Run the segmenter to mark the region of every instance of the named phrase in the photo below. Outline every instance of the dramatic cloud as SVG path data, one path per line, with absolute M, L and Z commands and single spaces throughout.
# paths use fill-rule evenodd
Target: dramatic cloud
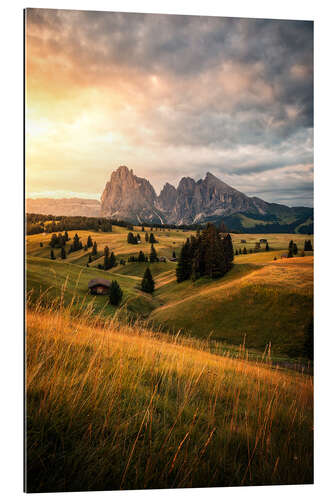
M 35 195 L 51 192 L 80 192 L 98 196 L 112 170 L 125 163 L 140 175 L 148 177 L 158 190 L 166 181 L 177 183 L 182 176 L 203 177 L 208 170 L 248 194 L 291 205 L 312 205 L 313 177 L 313 24 L 309 22 L 131 14 L 34 9 L 28 9 L 26 30 L 27 42 L 27 190 Z

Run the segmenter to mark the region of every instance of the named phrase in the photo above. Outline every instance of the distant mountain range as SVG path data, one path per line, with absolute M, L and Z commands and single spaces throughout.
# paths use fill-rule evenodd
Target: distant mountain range
M 189 177 L 183 177 L 176 188 L 167 182 L 158 196 L 148 179 L 138 177 L 125 166 L 120 166 L 111 176 L 105 187 L 101 197 L 101 204 L 97 200 L 77 199 L 79 198 L 58 200 L 42 199 L 27 200 L 27 212 L 45 214 L 62 215 L 102 216 L 134 223 L 149 223 L 183 225 L 200 224 L 208 221 L 218 223 L 223 220 L 230 230 L 249 232 L 290 232 L 313 233 L 313 209 L 308 207 L 289 207 L 282 205 L 268 202 L 256 197 L 250 197 L 226 184 L 215 176 L 208 172 L 204 178 L 196 181 Z

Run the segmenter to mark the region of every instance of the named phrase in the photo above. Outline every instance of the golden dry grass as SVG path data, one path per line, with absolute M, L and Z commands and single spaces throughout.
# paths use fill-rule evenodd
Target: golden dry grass
M 27 311 L 27 432 L 28 492 L 115 489 L 306 483 L 312 482 L 312 377 L 305 375 L 277 370 L 263 363 L 246 362 L 246 351 L 242 351 L 243 361 L 210 354 L 206 343 L 153 332 L 138 324 L 130 326 L 119 322 L 114 318 L 108 322 L 84 310 L 74 316 L 70 308 L 43 309 L 37 305 Z

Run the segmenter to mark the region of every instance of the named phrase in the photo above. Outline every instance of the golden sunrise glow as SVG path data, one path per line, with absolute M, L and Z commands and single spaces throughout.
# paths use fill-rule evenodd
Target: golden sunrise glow
M 245 192 L 266 193 L 271 186 L 271 165 L 281 182 L 273 189 L 285 189 L 283 201 L 291 187 L 298 190 L 298 185 L 289 186 L 297 165 L 312 165 L 312 128 L 304 123 L 304 98 L 297 90 L 312 73 L 306 50 L 289 63 L 287 58 L 279 59 L 285 81 L 269 68 L 270 61 L 254 49 L 249 58 L 244 57 L 244 50 L 252 51 L 246 32 L 246 20 L 239 21 L 239 29 L 213 18 L 207 22 L 195 17 L 190 18 L 185 31 L 175 16 L 150 17 L 137 15 L 39 9 L 28 9 L 26 20 L 26 189 L 28 197 L 63 192 L 65 197 L 74 192 L 98 197 L 112 171 L 122 164 L 128 165 L 140 176 L 148 177 L 158 191 L 166 181 L 176 184 L 182 176 L 202 177 L 208 169 L 228 183 Z M 313 173 L 305 169 L 302 183 L 306 197 L 313 180 Z M 218 42 L 221 30 L 227 30 L 231 45 Z M 282 201 L 281 193 L 271 196 L 271 201 Z M 288 86 L 292 86 L 295 98 L 291 98 Z M 281 162 L 281 168 L 277 169 L 276 162 Z

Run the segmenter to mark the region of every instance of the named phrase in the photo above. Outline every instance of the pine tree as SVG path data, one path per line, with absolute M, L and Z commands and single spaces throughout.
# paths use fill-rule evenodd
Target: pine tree
M 238 255 L 238 250 L 236 248 L 235 255 Z
M 58 243 L 58 239 L 56 234 L 52 234 L 51 239 L 49 244 L 53 249 Z
M 61 259 L 66 259 L 66 252 L 64 247 L 61 247 Z
M 88 263 L 91 263 L 92 262 L 92 258 L 91 254 L 89 254 L 88 261 Z
M 304 245 L 304 251 L 313 251 L 312 243 L 311 240 L 305 240 Z
M 173 250 L 172 257 L 174 259 L 176 259 L 176 254 L 175 250 Z
M 314 357 L 314 327 L 313 316 L 310 321 L 308 323 L 305 328 L 304 345 L 304 351 L 307 358 L 313 361 Z
M 156 262 L 158 262 L 158 259 L 156 251 L 153 244 L 151 244 L 150 258 L 149 256 L 149 258 L 151 263 Z
M 149 237 L 147 232 L 145 232 L 145 241 L 148 242 L 149 241 Z
M 151 233 L 149 238 L 149 242 L 152 244 L 157 243 L 157 241 L 153 233 Z
M 137 242 L 141 242 L 141 238 L 139 233 L 138 232 L 136 236 Z
M 64 236 L 66 242 L 70 241 L 69 240 L 69 236 L 67 231 L 65 231 Z
M 227 261 L 227 269 L 229 270 L 231 269 L 234 257 L 234 252 L 233 248 L 232 241 L 230 234 L 228 233 L 223 239 L 224 248 L 225 252 L 225 256 Z
M 239 251 L 239 255 L 243 254 L 242 253 L 242 249 L 240 247 Z
M 87 247 L 90 248 L 93 246 L 93 242 L 91 236 L 89 235 L 87 239 Z
M 78 234 L 76 233 L 73 240 L 73 251 L 76 251 L 80 249 L 80 240 Z
M 142 228 L 141 231 L 144 232 L 145 232 L 145 229 L 143 225 L 142 224 Z
M 109 301 L 111 305 L 118 306 L 120 303 L 122 299 L 123 295 L 123 293 L 117 281 L 115 280 L 116 281 L 112 281 L 109 290 Z
M 181 249 L 180 255 L 178 259 L 177 265 L 176 272 L 177 281 L 180 282 L 184 281 L 190 278 L 192 270 L 192 264 L 190 256 L 190 243 L 188 238 L 185 243 L 183 245 Z
M 117 265 L 116 258 L 113 252 L 112 251 L 109 259 L 109 268 L 112 268 L 116 266 Z
M 290 248 L 289 246 L 287 258 L 292 258 L 294 254 L 293 253 L 293 247 Z
M 53 260 L 55 260 L 55 257 L 53 249 L 52 249 L 50 253 L 50 258 Z
M 95 240 L 93 244 L 92 254 L 93 256 L 97 256 L 97 244 Z
M 141 288 L 144 292 L 153 294 L 154 290 L 155 284 L 149 267 L 147 267 L 144 274 L 141 284 Z
M 296 255 L 297 255 L 298 251 L 298 248 L 296 243 L 294 243 L 293 246 L 293 254 Z
M 104 270 L 108 270 L 109 268 L 109 248 L 107 245 L 104 249 Z
M 140 250 L 138 257 L 138 262 L 145 262 L 145 256 L 143 252 L 143 251 Z
M 244 247 L 243 252 L 243 254 L 247 254 L 247 250 L 246 247 Z
M 266 242 L 266 244 L 265 251 L 269 251 L 270 249 L 268 242 Z

